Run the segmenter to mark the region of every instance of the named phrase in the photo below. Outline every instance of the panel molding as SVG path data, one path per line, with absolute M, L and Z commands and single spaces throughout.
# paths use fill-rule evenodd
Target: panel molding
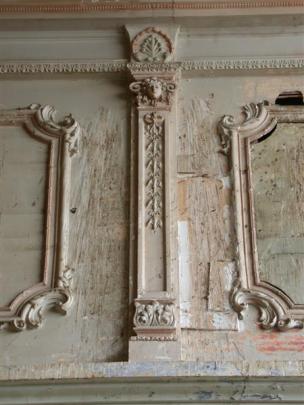
M 224 116 L 219 123 L 219 133 L 221 138 L 222 152 L 227 155 L 231 155 L 234 185 L 236 227 L 237 239 L 237 254 L 239 274 L 231 293 L 231 304 L 234 310 L 239 314 L 239 318 L 243 320 L 243 313 L 249 305 L 255 306 L 259 311 L 259 325 L 264 329 L 270 329 L 275 328 L 279 331 L 283 331 L 296 328 L 301 329 L 304 325 L 304 304 L 295 304 L 291 298 L 285 292 L 271 284 L 260 279 L 257 260 L 256 233 L 254 221 L 254 206 L 252 192 L 250 153 L 250 142 L 258 139 L 270 133 L 278 123 L 289 123 L 304 122 L 304 106 L 286 106 L 270 105 L 266 102 L 256 104 L 252 103 L 243 107 L 242 111 L 244 118 L 240 123 L 231 115 Z
M 65 315 L 72 303 L 71 284 L 74 270 L 69 267 L 67 255 L 69 234 L 69 210 L 71 159 L 78 151 L 78 140 L 80 133 L 80 126 L 70 114 L 59 120 L 56 117 L 56 111 L 54 107 L 47 105 L 32 104 L 28 108 L 11 110 L 0 110 L 0 127 L 7 126 L 22 126 L 29 136 L 48 145 L 49 155 L 47 167 L 46 214 L 46 224 L 44 228 L 43 275 L 40 282 L 23 291 L 13 298 L 8 306 L 0 308 L 0 325 L 10 330 L 21 331 L 29 328 L 38 327 L 42 324 L 44 312 L 48 309 L 53 308 Z

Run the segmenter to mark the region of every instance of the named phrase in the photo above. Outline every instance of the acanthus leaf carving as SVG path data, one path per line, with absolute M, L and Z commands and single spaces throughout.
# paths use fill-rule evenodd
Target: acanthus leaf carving
M 154 301 L 148 302 L 137 300 L 135 304 L 134 326 L 137 328 L 148 327 L 162 328 L 175 327 L 174 302 L 164 302 Z

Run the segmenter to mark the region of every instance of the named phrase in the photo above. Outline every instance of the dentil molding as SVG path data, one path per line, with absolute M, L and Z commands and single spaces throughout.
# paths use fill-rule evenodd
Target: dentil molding
M 0 74 L 59 74 L 66 73 L 70 74 L 85 73 L 110 73 L 127 72 L 131 70 L 134 72 L 158 72 L 160 69 L 167 72 L 179 70 L 183 72 L 200 71 L 206 72 L 213 71 L 264 71 L 270 69 L 281 70 L 300 69 L 304 69 L 304 58 L 300 57 L 273 57 L 271 58 L 248 58 L 218 59 L 190 60 L 178 62 L 158 63 L 130 63 L 126 60 L 115 61 L 111 62 L 98 61 L 80 62 L 37 62 L 33 61 L 25 62 L 18 62 L 0 63 Z

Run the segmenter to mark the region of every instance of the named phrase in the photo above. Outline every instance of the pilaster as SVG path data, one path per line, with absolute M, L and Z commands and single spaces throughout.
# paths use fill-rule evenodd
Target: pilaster
M 178 273 L 176 253 L 176 148 L 175 144 L 176 132 L 176 94 L 178 86 L 179 73 L 176 67 L 168 69 L 166 63 L 173 58 L 173 42 L 168 34 L 159 28 L 149 27 L 135 34 L 131 42 L 131 60 L 135 61 L 129 64 L 129 69 L 133 79 L 130 89 L 134 96 L 133 111 L 134 117 L 132 130 L 135 142 L 136 154 L 133 175 L 133 200 L 131 204 L 134 211 L 134 225 L 131 237 L 134 257 L 131 265 L 136 268 L 131 269 L 133 293 L 130 298 L 133 314 L 133 329 L 129 347 L 129 360 L 136 360 L 144 357 L 148 360 L 155 359 L 180 359 L 178 301 Z

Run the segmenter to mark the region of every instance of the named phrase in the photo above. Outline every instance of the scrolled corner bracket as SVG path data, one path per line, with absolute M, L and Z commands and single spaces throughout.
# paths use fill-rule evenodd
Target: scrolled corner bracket
M 230 304 L 234 311 L 238 314 L 238 319 L 243 320 L 243 315 L 249 305 L 252 305 L 258 309 L 259 313 L 258 325 L 263 329 L 269 330 L 270 329 L 276 329 L 280 331 L 286 331 L 292 329 L 302 329 L 304 326 L 303 320 L 295 320 L 295 319 L 286 317 L 284 309 L 273 299 L 266 294 L 262 292 L 254 290 L 248 290 L 241 287 L 240 279 L 238 279 L 232 289 L 230 297 Z
M 246 105 L 242 107 L 242 111 L 243 119 L 237 122 L 234 116 L 228 115 L 223 116 L 219 122 L 218 127 L 218 132 L 220 137 L 221 147 L 219 152 L 227 156 L 230 152 L 231 148 L 231 142 L 232 136 L 234 131 L 238 132 L 245 129 L 250 130 L 251 126 L 255 127 L 258 121 L 260 127 L 265 126 L 265 131 L 269 129 L 274 123 L 270 118 L 269 114 L 266 107 L 269 104 L 267 100 L 259 103 L 251 103 Z
M 20 332 L 29 329 L 39 328 L 43 324 L 45 313 L 49 310 L 54 310 L 62 315 L 66 315 L 71 306 L 73 300 L 71 291 L 72 279 L 74 269 L 67 268 L 58 279 L 57 287 L 38 294 L 23 302 L 19 309 L 17 310 L 16 315 L 13 320 L 0 322 L 2 327 L 6 326 L 13 331 Z
M 140 62 L 168 62 L 172 59 L 173 53 L 173 44 L 171 40 L 167 34 L 163 32 L 160 28 L 154 27 L 147 27 L 135 36 L 131 43 L 132 57 L 135 61 Z
M 33 104 L 29 106 L 29 109 L 36 111 L 33 117 L 34 124 L 40 129 L 54 135 L 59 136 L 64 136 L 64 140 L 67 144 L 68 150 L 70 157 L 74 156 L 78 152 L 78 148 L 79 136 L 81 131 L 79 123 L 75 120 L 71 114 L 66 115 L 61 120 L 56 119 L 57 114 L 57 110 L 52 106 L 48 105 L 42 106 L 38 104 Z

